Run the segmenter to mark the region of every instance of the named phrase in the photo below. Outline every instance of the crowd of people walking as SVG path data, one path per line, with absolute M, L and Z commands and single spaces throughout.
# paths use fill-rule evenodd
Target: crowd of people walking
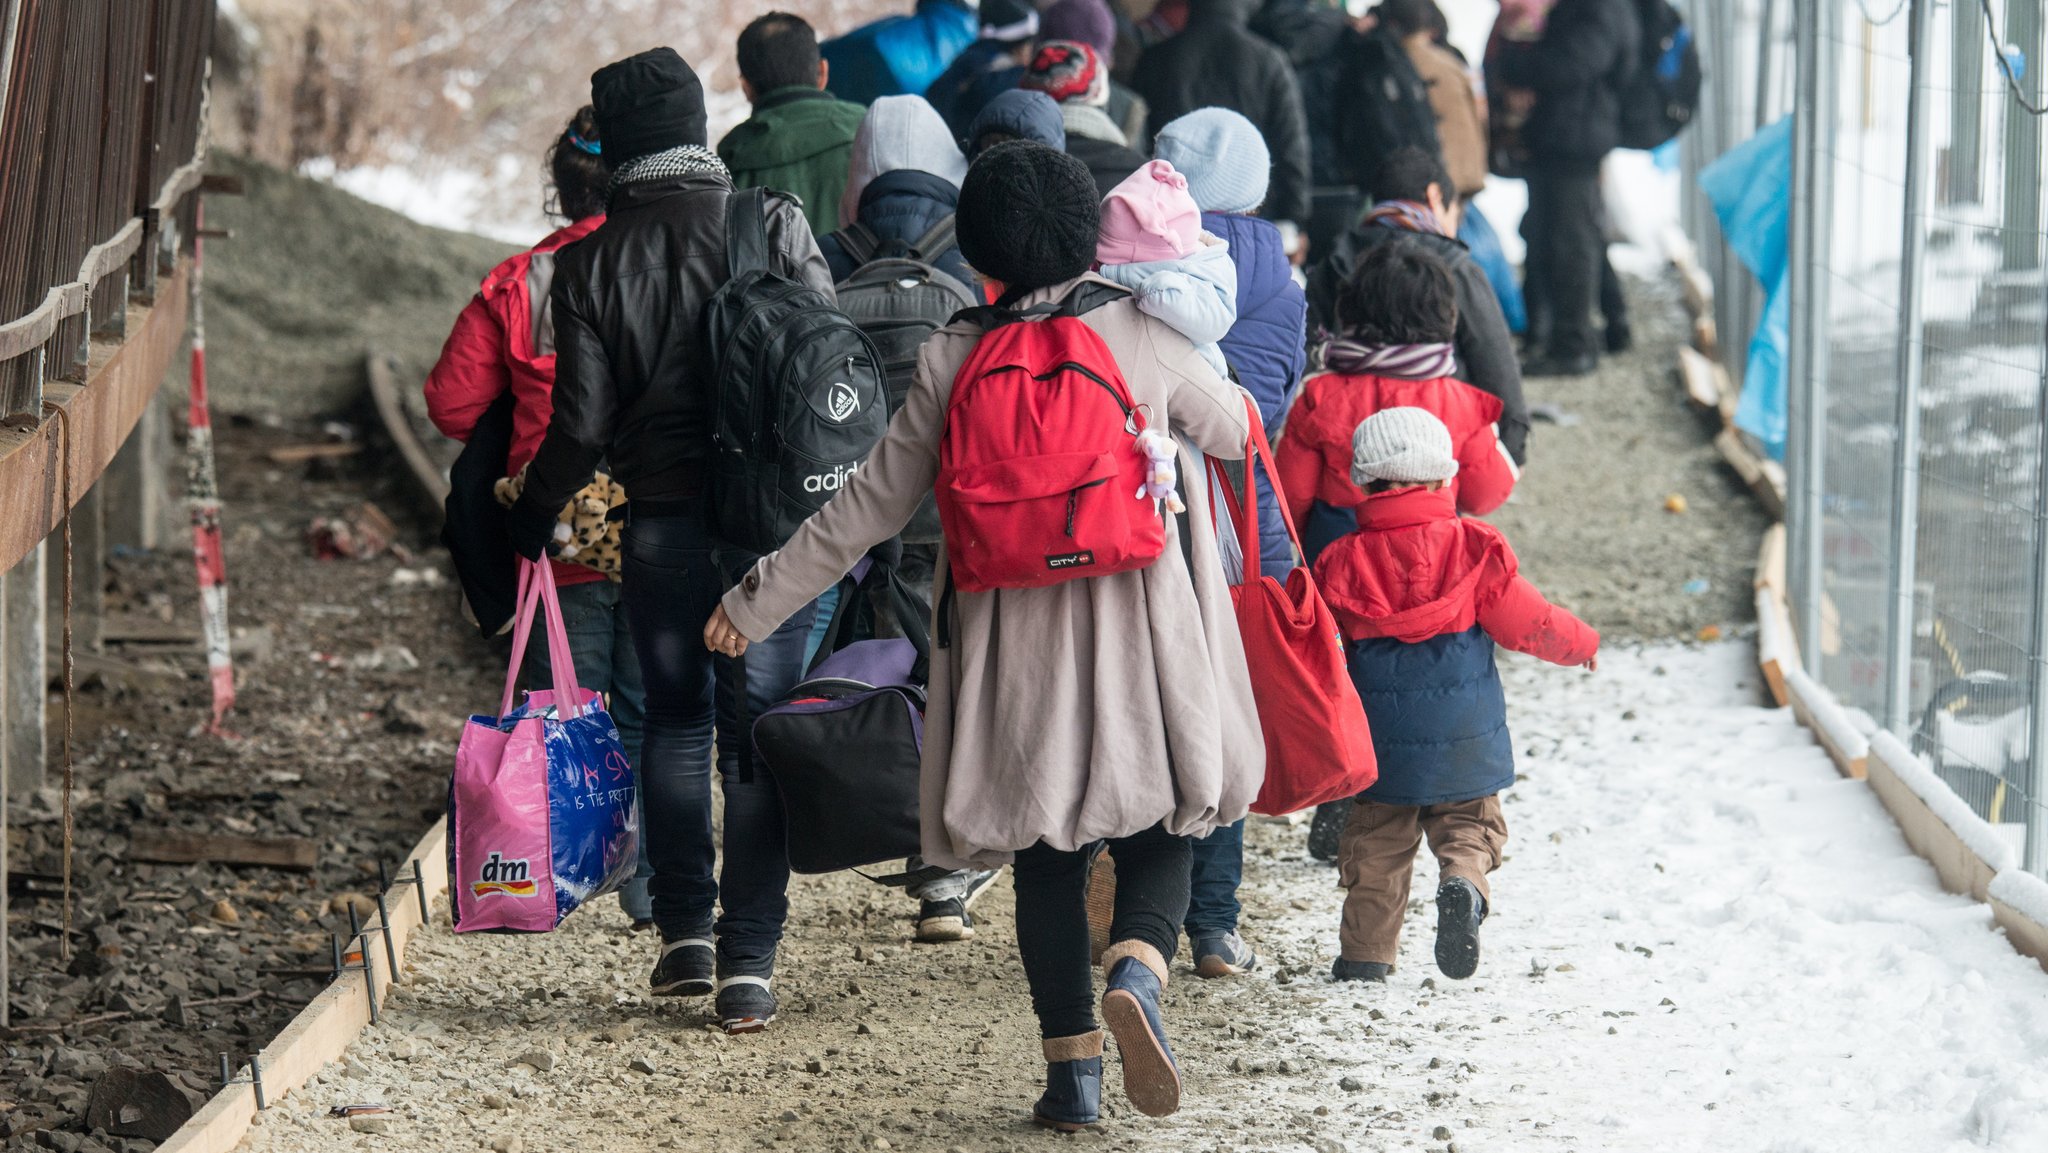
M 1160 1003 L 1185 937 L 1194 974 L 1228 980 L 1259 963 L 1238 927 L 1245 816 L 1303 741 L 1269 684 L 1270 643 L 1244 631 L 1250 585 L 1265 581 L 1342 632 L 1294 639 L 1349 672 L 1311 689 L 1358 715 L 1371 749 L 1341 769 L 1371 786 L 1322 807 L 1344 891 L 1331 979 L 1388 981 L 1421 839 L 1439 861 L 1435 963 L 1450 978 L 1471 977 L 1507 830 L 1498 796 L 1515 778 L 1496 645 L 1592 669 L 1599 636 L 1527 583 L 1503 534 L 1479 519 L 1507 499 L 1529 454 L 1529 415 L 1510 320 L 1524 290 L 1474 256 L 1490 236 L 1471 205 L 1494 158 L 1512 153 L 1531 184 L 1527 296 L 1536 370 L 1589 372 L 1604 256 L 1596 176 L 1638 61 L 1635 0 L 1505 0 L 1485 76 L 1455 52 L 1432 0 L 1385 0 L 1361 19 L 1307 0 L 920 0 L 913 10 L 829 41 L 788 12 L 754 19 L 734 46 L 750 117 L 712 145 L 698 71 L 667 47 L 604 66 L 547 154 L 552 203 L 566 225 L 486 277 L 425 385 L 433 420 L 467 448 L 456 470 L 498 499 L 451 498 L 449 538 L 473 608 L 527 563 L 552 563 L 578 682 L 606 696 L 637 778 L 644 858 L 621 903 L 653 937 L 653 994 L 713 997 L 717 1024 L 740 1034 L 772 1023 L 792 847 L 773 773 L 754 756 L 750 722 L 787 698 L 851 618 L 849 573 L 881 566 L 914 591 L 923 693 L 919 847 L 903 872 L 921 942 L 971 938 L 974 900 L 1010 868 L 1020 951 L 1048 1072 L 1035 1119 L 1066 1130 L 1098 1120 L 1107 1027 L 1131 1105 L 1152 1116 L 1178 1109 L 1181 1081 Z M 856 337 L 757 342 L 734 304 Z M 825 453 L 873 413 L 877 432 L 841 461 Z M 529 681 L 551 684 L 546 640 L 531 638 Z M 1626 319 L 1607 312 L 1606 345 L 1625 339 Z

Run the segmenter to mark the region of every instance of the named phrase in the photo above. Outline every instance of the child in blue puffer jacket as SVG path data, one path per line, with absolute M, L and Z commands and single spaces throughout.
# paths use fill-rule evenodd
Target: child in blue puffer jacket
M 1271 160 L 1266 142 L 1251 121 L 1235 111 L 1211 107 L 1191 112 L 1168 123 L 1155 139 L 1155 154 L 1184 175 L 1206 232 L 1225 240 L 1236 271 L 1236 320 L 1218 342 L 1222 355 L 1256 403 L 1268 431 L 1276 433 L 1306 368 L 1306 295 L 1295 281 L 1278 226 L 1254 215 L 1266 199 Z M 1256 956 L 1237 933 L 1240 907 L 1235 893 L 1241 880 L 1243 823 L 1239 822 L 1195 842 L 1189 910 L 1185 924 L 1198 974 L 1213 977 L 1240 973 L 1255 966 Z M 1283 581 L 1297 563 L 1278 499 L 1262 468 L 1254 473 L 1259 513 L 1261 573 Z

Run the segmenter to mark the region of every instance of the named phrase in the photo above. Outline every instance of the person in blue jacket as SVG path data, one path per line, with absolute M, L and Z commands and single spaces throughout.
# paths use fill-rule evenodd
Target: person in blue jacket
M 844 100 L 867 105 L 885 95 L 921 95 L 977 37 L 980 27 L 975 5 L 967 0 L 918 0 L 912 13 L 886 17 L 864 25 L 820 45 L 821 56 L 828 65 L 834 94 Z
M 1218 344 L 1241 385 L 1251 394 L 1269 431 L 1278 428 L 1306 367 L 1305 334 L 1307 303 L 1294 278 L 1278 226 L 1254 215 L 1266 199 L 1272 161 L 1264 138 L 1249 118 L 1225 108 L 1209 107 L 1190 112 L 1164 125 L 1154 141 L 1154 153 L 1186 176 L 1189 191 L 1202 211 L 1203 229 L 1227 241 L 1237 272 L 1237 320 Z M 1243 821 L 1194 842 L 1189 910 L 1184 924 L 1197 974 L 1208 978 L 1240 974 L 1256 966 L 1256 954 L 1237 933 L 1240 909 L 1236 894 L 1242 877 Z M 1276 493 L 1262 469 L 1255 474 L 1261 574 L 1284 581 L 1297 562 Z
M 981 0 L 979 7 L 979 35 L 922 94 L 941 115 L 956 137 L 963 136 L 974 117 L 996 94 L 1016 88 L 1025 71 L 1040 27 L 1040 14 L 1025 0 Z

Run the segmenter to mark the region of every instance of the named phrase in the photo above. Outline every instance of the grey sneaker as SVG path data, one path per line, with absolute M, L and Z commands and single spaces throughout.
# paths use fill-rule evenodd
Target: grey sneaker
M 1213 978 L 1241 975 L 1254 969 L 1257 963 L 1257 955 L 1234 930 L 1220 933 L 1204 933 L 1194 938 L 1192 945 L 1194 967 L 1198 977 Z
M 718 978 L 714 1007 L 720 1028 L 729 1036 L 760 1032 L 774 1021 L 778 1007 L 777 1000 L 771 990 L 771 979 L 764 977 L 744 975 Z
M 991 887 L 1000 874 L 1000 869 L 973 870 L 968 873 L 967 890 L 962 899 L 963 907 L 970 910 L 979 898 Z

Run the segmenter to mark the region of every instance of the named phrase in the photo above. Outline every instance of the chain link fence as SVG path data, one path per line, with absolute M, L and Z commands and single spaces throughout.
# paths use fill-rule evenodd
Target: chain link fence
M 2043 0 L 1695 0 L 1687 5 L 1717 96 L 1706 100 L 1685 157 L 1691 174 L 1768 122 L 1797 114 L 1789 254 L 1792 280 L 1787 515 L 1790 599 L 1805 664 L 1861 724 L 1906 738 L 1941 779 L 2012 842 L 2031 872 L 2042 873 L 2048 845 L 2048 791 L 2040 754 L 2048 724 L 2048 543 L 2040 529 L 2048 513 L 2048 279 L 2043 272 Z M 1715 309 L 1725 359 L 1737 374 L 1755 323 L 1758 288 L 1724 250 L 1703 200 L 1694 202 L 1685 219 L 1720 290 Z

